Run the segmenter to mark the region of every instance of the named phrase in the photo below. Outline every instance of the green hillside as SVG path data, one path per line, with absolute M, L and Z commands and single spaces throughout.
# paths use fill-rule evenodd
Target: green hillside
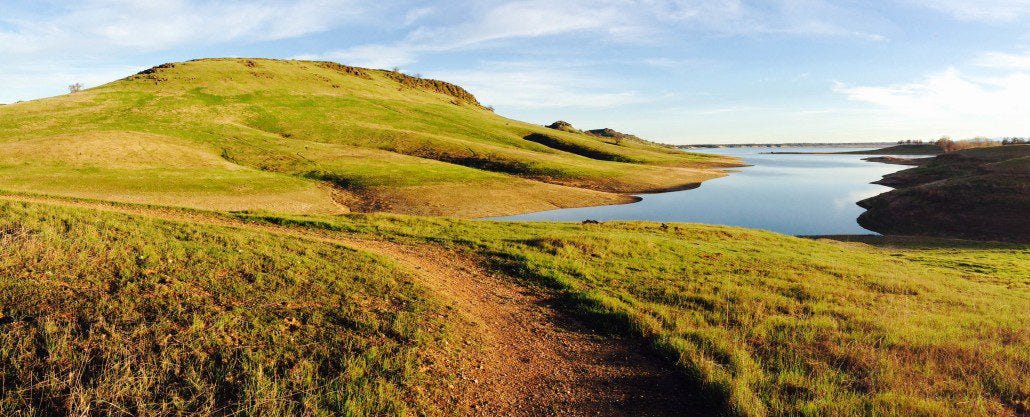
M 569 404 L 591 404 L 626 388 L 661 389 L 640 379 L 614 379 L 626 353 L 609 358 L 584 348 L 565 332 L 555 344 L 547 344 L 549 314 L 574 315 L 597 330 L 640 338 L 692 383 L 670 393 L 675 398 L 700 397 L 731 415 L 906 415 L 1011 416 L 1025 414 L 1030 406 L 1028 313 L 1030 249 L 1025 245 L 908 239 L 865 239 L 872 244 L 803 239 L 732 227 L 619 221 L 598 225 L 490 222 L 388 215 L 278 217 L 181 210 L 4 194 L 0 207 L 0 381 L 0 414 L 186 414 L 489 415 L 591 415 Z M 494 312 L 524 303 L 530 321 L 509 328 Z M 649 396 L 644 401 L 673 405 L 651 415 L 713 415 Z M 622 401 L 600 409 L 642 415 Z M 505 406 L 514 398 L 543 408 L 513 410 Z M 522 293 L 545 294 L 545 301 L 519 298 Z M 534 368 L 555 379 L 535 379 Z
M 389 71 L 363 69 L 322 62 L 251 59 L 208 59 L 163 65 L 111 83 L 77 93 L 0 107 L 0 183 L 4 189 L 123 201 L 226 210 L 263 210 L 294 213 L 326 214 L 354 211 L 389 211 L 418 214 L 469 216 L 500 215 L 562 207 L 630 202 L 629 193 L 675 189 L 725 174 L 709 168 L 735 165 L 735 160 L 685 153 L 638 140 L 618 140 L 593 135 L 555 130 L 503 118 L 483 107 L 464 89 L 444 82 L 417 78 Z

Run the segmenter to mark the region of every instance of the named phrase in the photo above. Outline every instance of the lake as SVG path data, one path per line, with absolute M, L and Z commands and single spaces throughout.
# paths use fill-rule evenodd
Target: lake
M 494 218 L 489 220 L 522 221 L 644 220 L 667 222 L 691 222 L 728 225 L 767 230 L 793 235 L 874 234 L 858 225 L 856 220 L 863 210 L 855 202 L 891 189 L 870 183 L 889 173 L 910 167 L 863 161 L 868 155 L 794 154 L 771 154 L 767 152 L 839 152 L 859 149 L 825 148 L 721 148 L 690 151 L 736 156 L 753 166 L 741 168 L 725 177 L 706 181 L 697 189 L 655 194 L 640 194 L 643 200 L 633 204 L 563 209 Z

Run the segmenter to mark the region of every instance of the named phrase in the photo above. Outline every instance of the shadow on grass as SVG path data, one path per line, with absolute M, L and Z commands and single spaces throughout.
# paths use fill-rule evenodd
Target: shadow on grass
M 826 239 L 844 242 L 851 242 L 864 243 L 872 246 L 888 248 L 923 249 L 1025 249 L 1029 245 L 994 241 L 983 241 L 920 236 L 874 235 L 821 235 L 801 236 L 799 237 L 817 240 Z

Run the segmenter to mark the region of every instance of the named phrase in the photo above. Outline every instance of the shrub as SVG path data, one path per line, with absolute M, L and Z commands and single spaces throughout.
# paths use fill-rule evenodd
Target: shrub
M 968 139 L 959 141 L 953 141 L 950 137 L 944 136 L 934 142 L 943 152 L 952 152 L 967 149 L 980 148 L 985 147 L 998 146 L 1000 143 L 985 137 L 976 137 L 972 139 Z

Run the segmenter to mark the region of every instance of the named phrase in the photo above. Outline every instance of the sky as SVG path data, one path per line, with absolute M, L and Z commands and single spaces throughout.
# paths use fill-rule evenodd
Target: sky
M 542 125 L 560 119 L 584 129 L 606 127 L 667 143 L 838 142 L 974 137 L 1030 136 L 1030 0 L 758 1 L 713 0 L 591 1 L 373 1 L 331 0 L 296 1 L 82 0 L 73 2 L 0 0 L 0 104 L 63 94 L 73 82 L 95 87 L 161 63 L 208 57 L 253 57 L 330 60 L 350 65 L 401 70 L 459 84 L 504 116 Z

